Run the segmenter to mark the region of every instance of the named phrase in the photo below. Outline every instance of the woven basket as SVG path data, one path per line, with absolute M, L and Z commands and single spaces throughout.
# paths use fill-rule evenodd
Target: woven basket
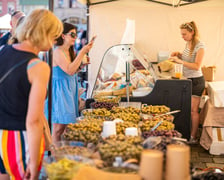
M 119 94 L 119 96 L 126 95 L 126 87 L 118 90 L 113 90 L 112 92 L 114 96 L 118 96 Z M 129 86 L 129 94 L 133 93 L 132 92 L 133 87 L 131 86 Z

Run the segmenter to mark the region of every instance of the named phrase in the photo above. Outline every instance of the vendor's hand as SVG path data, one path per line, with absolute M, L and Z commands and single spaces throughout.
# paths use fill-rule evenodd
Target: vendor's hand
M 183 61 L 177 57 L 175 56 L 171 57 L 168 59 L 170 60 L 177 63 L 182 64 L 183 64 Z
M 179 56 L 180 53 L 178 52 L 172 52 L 171 55 L 171 57 L 175 56 Z

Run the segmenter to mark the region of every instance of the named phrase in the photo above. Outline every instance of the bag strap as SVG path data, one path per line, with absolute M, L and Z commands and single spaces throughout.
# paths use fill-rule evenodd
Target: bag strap
M 7 71 L 0 79 L 0 85 L 10 74 L 10 73 L 20 66 L 24 64 L 26 62 L 30 60 L 30 58 L 28 58 L 16 64 Z

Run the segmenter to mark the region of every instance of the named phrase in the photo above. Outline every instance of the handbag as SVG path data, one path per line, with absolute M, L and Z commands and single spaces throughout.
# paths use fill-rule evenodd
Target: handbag
M 51 148 L 52 144 L 52 139 L 49 126 L 47 120 L 45 118 L 41 117 L 42 123 L 43 121 L 44 131 L 45 144 L 45 148 L 48 152 Z M 31 59 L 29 58 L 28 58 L 24 60 L 19 62 L 19 63 L 16 64 L 7 71 L 0 79 L 0 85 L 14 70 L 25 63 Z

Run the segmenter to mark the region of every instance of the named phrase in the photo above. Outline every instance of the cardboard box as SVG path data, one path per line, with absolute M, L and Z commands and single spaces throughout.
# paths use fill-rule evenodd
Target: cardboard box
M 224 154 L 224 128 L 212 128 L 212 143 L 210 147 L 209 153 L 215 155 L 219 155 Z
M 216 107 L 224 107 L 224 81 L 218 81 L 214 82 L 208 82 L 208 87 L 207 89 L 208 95 L 211 100 L 212 105 Z
M 207 66 L 209 67 L 203 66 L 202 68 L 202 72 L 206 81 L 214 81 L 215 77 L 216 67 L 214 66 Z

